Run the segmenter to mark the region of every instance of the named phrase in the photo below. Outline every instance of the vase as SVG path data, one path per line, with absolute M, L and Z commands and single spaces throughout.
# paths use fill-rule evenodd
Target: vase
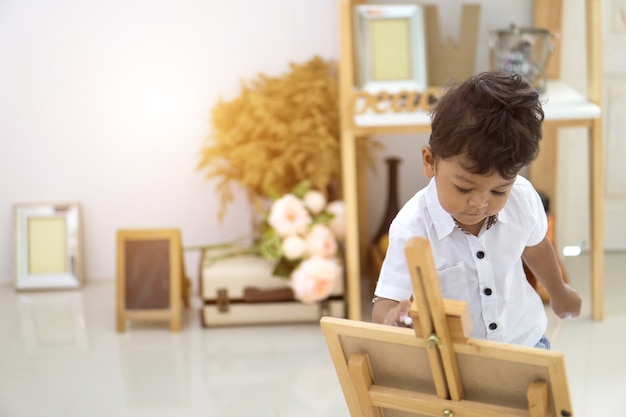
M 387 234 L 391 223 L 399 210 L 398 183 L 398 167 L 401 161 L 401 159 L 394 157 L 390 157 L 385 160 L 387 164 L 388 171 L 387 202 L 384 216 L 376 233 L 374 236 L 373 243 L 378 244 L 381 238 Z
M 386 252 L 388 243 L 388 233 L 391 223 L 399 210 L 398 183 L 398 167 L 401 161 L 399 158 L 390 157 L 386 159 L 388 171 L 387 202 L 384 216 L 376 233 L 370 245 L 369 252 L 371 271 L 373 279 L 371 282 L 371 291 L 374 291 Z

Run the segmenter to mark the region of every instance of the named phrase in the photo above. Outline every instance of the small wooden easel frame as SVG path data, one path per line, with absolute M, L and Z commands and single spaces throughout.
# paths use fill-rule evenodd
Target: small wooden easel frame
M 171 331 L 181 330 L 182 309 L 181 300 L 185 307 L 189 307 L 189 283 L 185 275 L 180 231 L 176 229 L 140 229 L 136 230 L 117 230 L 117 276 L 116 280 L 117 306 L 117 332 L 124 332 L 126 320 L 153 321 L 169 321 Z
M 415 296 L 411 313 L 414 330 L 410 329 L 329 317 L 322 318 L 321 325 L 351 416 L 393 417 L 397 416 L 490 417 L 572 417 L 572 411 L 563 353 L 469 338 L 469 312 L 466 303 L 442 299 L 429 242 L 422 238 L 413 238 L 407 243 L 406 254 L 412 278 Z

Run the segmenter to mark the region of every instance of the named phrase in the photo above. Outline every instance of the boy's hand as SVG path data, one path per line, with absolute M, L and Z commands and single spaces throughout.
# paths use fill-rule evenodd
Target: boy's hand
M 384 319 L 383 324 L 402 327 L 412 327 L 410 324 L 410 320 L 411 318 L 409 312 L 410 312 L 411 304 L 409 300 L 402 300 L 395 307 L 388 311 L 388 312 Z
M 580 315 L 582 301 L 579 295 L 572 287 L 565 283 L 562 290 L 555 294 L 549 294 L 551 306 L 556 315 L 562 319 L 572 318 Z

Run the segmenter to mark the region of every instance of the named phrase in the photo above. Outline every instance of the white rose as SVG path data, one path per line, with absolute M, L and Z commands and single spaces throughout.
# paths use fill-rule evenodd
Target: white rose
M 295 260 L 301 258 L 306 252 L 306 244 L 305 240 L 300 237 L 296 235 L 292 235 L 285 238 L 282 244 L 283 253 L 286 258 L 290 260 Z
M 345 235 L 345 204 L 340 200 L 336 200 L 328 204 L 327 212 L 333 214 L 333 217 L 330 221 L 328 225 L 329 227 L 337 238 L 342 239 Z
M 304 205 L 303 201 L 291 194 L 287 194 L 274 202 L 270 210 L 270 214 L 268 218 L 268 222 L 274 229 L 279 236 L 287 236 L 297 234 L 303 234 L 312 220 L 309 213 Z
M 304 203 L 307 208 L 314 214 L 318 214 L 322 212 L 326 206 L 327 200 L 323 193 L 319 191 L 315 190 L 309 190 L 304 196 Z
M 294 293 L 295 298 L 305 303 L 311 303 L 326 299 L 332 292 L 335 287 L 336 282 L 341 276 L 342 270 L 339 264 L 336 260 L 323 258 L 318 256 L 314 256 L 302 262 L 291 274 L 290 285 Z
M 329 228 L 321 224 L 317 224 L 312 227 L 310 231 L 306 236 L 306 243 L 308 254 L 315 256 L 315 255 L 328 258 L 334 257 L 337 251 L 338 247 L 336 238 Z

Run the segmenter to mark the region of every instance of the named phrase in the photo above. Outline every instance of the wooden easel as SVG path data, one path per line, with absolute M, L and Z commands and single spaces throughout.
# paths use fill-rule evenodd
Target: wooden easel
M 411 311 L 413 329 L 327 317 L 320 321 L 346 401 L 352 417 L 431 416 L 456 417 L 548 417 L 572 417 L 572 412 L 563 353 L 469 338 L 470 328 L 469 310 L 466 303 L 442 299 L 429 242 L 422 238 L 413 238 L 406 245 L 406 254 L 415 294 Z

